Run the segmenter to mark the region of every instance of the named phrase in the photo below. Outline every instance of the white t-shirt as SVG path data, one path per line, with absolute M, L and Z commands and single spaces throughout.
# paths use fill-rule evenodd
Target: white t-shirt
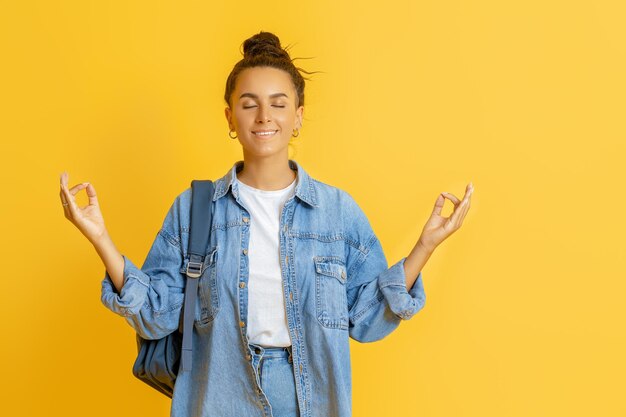
M 291 346 L 286 316 L 280 263 L 279 240 L 279 221 L 284 203 L 294 194 L 296 179 L 289 186 L 280 190 L 261 190 L 247 185 L 239 181 L 240 198 L 250 214 L 250 235 L 248 255 L 249 267 L 248 296 L 248 318 L 247 335 L 250 342 L 265 347 Z

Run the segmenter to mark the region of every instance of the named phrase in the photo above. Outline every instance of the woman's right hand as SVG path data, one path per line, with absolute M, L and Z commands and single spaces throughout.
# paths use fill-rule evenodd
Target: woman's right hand
M 107 232 L 97 199 L 95 188 L 89 182 L 78 184 L 68 190 L 68 182 L 69 174 L 63 171 L 60 178 L 60 196 L 65 216 L 69 221 L 73 223 L 90 242 L 94 244 L 105 236 Z M 77 205 L 74 195 L 85 188 L 89 199 L 89 204 L 82 208 Z

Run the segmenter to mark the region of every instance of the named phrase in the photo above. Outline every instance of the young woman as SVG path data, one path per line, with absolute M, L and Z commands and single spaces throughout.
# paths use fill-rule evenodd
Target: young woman
M 351 416 L 351 379 L 349 339 L 370 343 L 384 338 L 423 307 L 425 298 L 420 271 L 437 246 L 460 227 L 470 206 L 471 182 L 462 200 L 446 192 L 438 196 L 433 211 L 411 253 L 390 267 L 364 212 L 347 192 L 312 178 L 299 163 L 287 158 L 290 137 L 297 137 L 302 126 L 305 81 L 276 36 L 264 31 L 244 41 L 244 58 L 236 64 L 227 81 L 225 95 L 229 136 L 239 141 L 243 150 L 243 161 L 237 161 L 223 177 L 215 181 L 212 233 L 199 286 L 194 329 L 193 370 L 178 375 L 172 399 L 171 415 L 175 417 L 209 416 L 344 417 Z M 177 329 L 182 308 L 190 219 L 191 187 L 178 195 L 171 206 L 141 269 L 116 249 L 105 227 L 93 184 L 85 183 L 68 188 L 68 174 L 62 173 L 60 194 L 65 215 L 92 243 L 107 269 L 102 284 L 102 303 L 121 316 L 144 338 L 161 338 Z M 85 188 L 90 204 L 82 208 L 76 206 L 75 195 Z M 440 215 L 446 197 L 456 206 L 448 219 Z

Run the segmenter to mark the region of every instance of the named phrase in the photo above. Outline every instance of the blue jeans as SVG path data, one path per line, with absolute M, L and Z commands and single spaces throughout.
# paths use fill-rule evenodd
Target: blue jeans
M 299 413 L 291 353 L 291 346 L 287 347 L 264 347 L 249 343 L 253 352 L 252 357 L 252 362 L 259 376 L 261 388 L 265 394 L 270 404 L 272 417 L 298 417 Z

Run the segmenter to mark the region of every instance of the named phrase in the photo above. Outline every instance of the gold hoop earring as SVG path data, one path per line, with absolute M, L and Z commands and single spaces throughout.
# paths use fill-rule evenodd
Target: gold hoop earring
M 232 134 L 234 131 L 235 130 L 230 130 L 228 134 L 231 139 L 237 139 L 238 136 L 235 134 L 234 138 L 232 135 Z
M 300 129 L 294 129 L 294 132 L 298 132 L 295 134 L 294 135 L 292 131 L 292 136 L 294 137 L 298 137 L 300 133 L 299 130 Z

